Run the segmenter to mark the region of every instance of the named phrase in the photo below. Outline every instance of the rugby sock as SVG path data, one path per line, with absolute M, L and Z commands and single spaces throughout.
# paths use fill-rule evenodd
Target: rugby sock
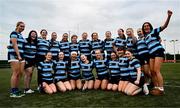
M 19 89 L 17 88 L 11 88 L 11 93 L 15 93 L 19 91 Z

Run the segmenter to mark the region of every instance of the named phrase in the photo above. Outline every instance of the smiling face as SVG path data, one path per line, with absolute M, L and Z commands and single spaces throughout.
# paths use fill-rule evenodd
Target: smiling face
M 105 33 L 106 39 L 111 39 L 111 33 L 112 32 L 108 31 Z
M 66 33 L 64 33 L 62 37 L 63 42 L 64 41 L 68 41 L 68 34 Z
M 142 27 L 142 30 L 145 35 L 149 34 L 153 29 L 152 25 L 148 22 L 145 22 Z
M 86 62 L 87 61 L 87 57 L 85 55 L 81 55 L 81 57 L 80 57 L 82 62 Z
M 53 32 L 51 35 L 51 39 L 54 40 L 58 39 L 57 38 L 57 36 L 56 32 Z
M 118 35 L 121 36 L 124 34 L 124 31 L 121 29 L 118 30 Z
M 37 33 L 35 32 L 31 32 L 30 36 L 31 38 L 31 40 L 35 40 L 37 36 Z
M 60 52 L 58 58 L 59 56 L 59 60 L 63 60 L 64 58 L 64 53 L 62 52 Z
M 98 59 L 98 60 L 102 58 L 102 54 L 100 50 L 96 50 L 95 53 L 96 59 Z
M 49 52 L 45 55 L 46 61 L 50 61 L 52 58 L 52 54 L 53 53 Z
M 111 54 L 111 58 L 112 60 L 116 60 L 117 56 L 113 51 Z
M 77 53 L 76 52 L 72 52 L 71 55 L 71 60 L 76 60 L 77 58 Z
M 140 27 L 137 31 L 137 35 L 140 37 L 144 36 L 143 35 L 143 32 L 141 28 Z
M 22 22 L 18 22 L 16 27 L 16 31 L 20 32 L 19 33 L 23 32 L 25 28 L 25 24 Z
M 42 38 L 45 39 L 47 38 L 47 31 L 43 29 L 40 33 Z
M 71 38 L 71 42 L 73 43 L 77 43 L 77 36 L 75 35 L 74 34 Z
M 126 33 L 128 37 L 132 37 L 133 35 L 133 29 L 132 28 L 128 28 L 126 31 Z
M 98 38 L 98 32 L 97 34 L 96 32 L 92 34 L 92 38 L 93 40 L 97 40 Z
M 125 57 L 128 57 L 126 58 L 131 59 L 133 55 L 130 51 L 126 51 L 125 53 Z
M 82 35 L 82 39 L 85 40 L 87 39 L 88 35 L 85 31 Z

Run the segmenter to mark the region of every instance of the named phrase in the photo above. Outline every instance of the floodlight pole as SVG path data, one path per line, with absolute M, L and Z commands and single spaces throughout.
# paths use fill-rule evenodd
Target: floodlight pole
M 174 63 L 176 63 L 176 59 L 175 48 L 175 42 L 179 41 L 177 40 L 170 40 L 172 41 L 169 41 L 173 43 L 174 53 Z

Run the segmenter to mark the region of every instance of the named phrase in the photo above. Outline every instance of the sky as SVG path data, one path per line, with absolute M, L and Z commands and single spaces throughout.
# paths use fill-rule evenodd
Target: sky
M 100 40 L 105 38 L 104 33 L 111 30 L 113 38 L 117 37 L 117 30 L 122 27 L 125 31 L 129 27 L 134 29 L 135 36 L 137 29 L 142 27 L 142 24 L 147 21 L 150 22 L 153 26 L 155 28 L 163 25 L 167 17 L 167 10 L 169 9 L 173 11 L 173 14 L 170 22 L 168 28 L 161 32 L 160 37 L 166 42 L 162 41 L 164 47 L 166 43 L 166 52 L 173 53 L 173 44 L 169 41 L 173 39 L 178 40 L 175 44 L 176 48 L 176 53 L 179 53 L 180 48 L 180 0 L 0 0 L 0 49 L 2 49 L 0 55 L 0 59 L 7 59 L 7 46 L 9 43 L 9 35 L 15 28 L 17 22 L 21 21 L 25 22 L 26 27 L 23 33 L 22 33 L 24 37 L 27 37 L 30 30 L 35 30 L 39 33 L 41 29 L 46 29 L 48 32 L 48 40 L 52 32 L 57 32 L 58 36 L 58 40 L 60 40 L 63 33 L 70 32 L 71 35 L 75 34 L 79 36 L 78 39 L 81 39 L 81 34 L 86 31 L 89 35 L 89 39 L 92 32 L 98 32 Z

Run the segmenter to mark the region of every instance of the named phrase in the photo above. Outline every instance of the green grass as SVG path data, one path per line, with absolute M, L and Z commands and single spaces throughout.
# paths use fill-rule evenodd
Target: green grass
M 180 63 L 172 64 L 174 63 L 171 64 L 163 64 L 162 69 L 162 73 L 164 77 L 165 85 L 165 95 L 163 96 L 154 96 L 148 95 L 150 96 L 138 95 L 133 97 L 124 95 L 124 94 L 118 92 L 104 91 L 98 90 L 82 91 L 84 92 L 76 90 L 64 93 L 57 93 L 52 95 L 42 94 L 41 94 L 37 92 L 18 99 L 10 98 L 9 99 L 10 78 L 11 72 L 10 68 L 0 69 L 0 107 L 179 107 L 180 105 Z M 36 72 L 34 72 L 32 84 L 31 85 L 34 90 L 36 87 Z M 23 84 L 21 80 L 21 84 L 20 88 L 24 89 L 23 88 Z

